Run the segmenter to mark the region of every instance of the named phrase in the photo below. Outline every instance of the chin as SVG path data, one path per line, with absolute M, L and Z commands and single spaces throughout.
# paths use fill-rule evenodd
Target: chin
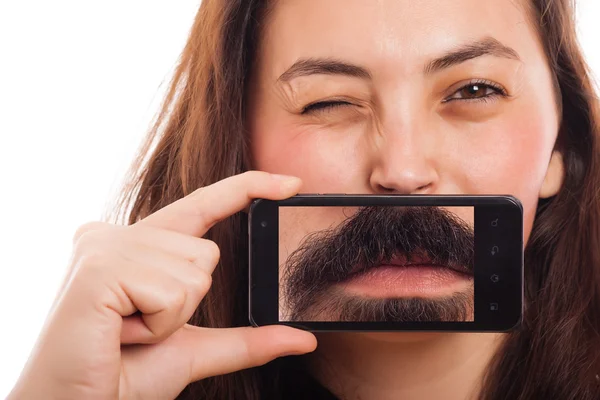
M 412 343 L 432 340 L 447 335 L 447 333 L 439 332 L 359 332 L 358 335 L 367 340 L 372 340 L 384 342 L 403 343 Z

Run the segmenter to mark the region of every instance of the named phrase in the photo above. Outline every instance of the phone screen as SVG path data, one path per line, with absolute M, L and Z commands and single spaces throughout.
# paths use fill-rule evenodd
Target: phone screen
M 312 330 L 414 330 L 503 331 L 513 328 L 521 320 L 523 288 L 523 241 L 522 208 L 517 199 L 505 196 L 298 195 L 282 201 L 259 200 L 252 205 L 249 216 L 250 321 L 255 325 L 285 324 Z
M 474 321 L 474 254 L 475 248 L 474 207 L 431 207 L 423 206 L 303 207 L 287 206 L 278 208 L 279 298 L 279 321 L 346 321 L 350 322 L 397 321 Z

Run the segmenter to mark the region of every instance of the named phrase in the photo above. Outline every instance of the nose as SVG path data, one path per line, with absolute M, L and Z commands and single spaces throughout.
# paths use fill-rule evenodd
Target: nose
M 438 174 L 435 167 L 435 163 L 430 154 L 432 153 L 428 147 L 426 141 L 416 135 L 408 134 L 389 134 L 381 137 L 374 153 L 372 170 L 369 181 L 372 190 L 376 193 L 419 194 L 426 194 L 434 191 L 438 181 Z

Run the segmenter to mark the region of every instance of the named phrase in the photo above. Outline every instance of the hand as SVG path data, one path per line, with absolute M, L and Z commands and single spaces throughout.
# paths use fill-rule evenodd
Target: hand
M 186 324 L 211 285 L 211 274 L 219 259 L 219 249 L 215 243 L 200 237 L 217 222 L 248 206 L 252 198 L 283 199 L 296 194 L 300 185 L 300 179 L 278 177 L 267 173 L 254 171 L 232 177 L 200 189 L 130 226 L 120 226 L 97 222 L 84 225 L 75 233 L 73 253 L 67 277 L 29 360 L 9 398 L 110 399 L 125 398 L 164 399 L 176 397 L 190 382 L 263 364 L 281 355 L 300 354 L 314 350 L 317 340 L 311 333 L 284 326 L 252 327 L 221 329 L 202 328 Z

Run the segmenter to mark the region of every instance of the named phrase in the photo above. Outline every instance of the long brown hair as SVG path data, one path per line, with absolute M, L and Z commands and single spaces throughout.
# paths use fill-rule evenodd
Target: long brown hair
M 556 196 L 539 204 L 536 219 L 525 253 L 526 310 L 522 328 L 508 335 L 486 372 L 480 398 L 486 400 L 523 399 L 600 399 L 600 133 L 598 104 L 587 67 L 576 38 L 573 3 L 569 0 L 530 0 L 532 19 L 538 31 L 554 76 L 562 115 L 557 147 L 563 155 L 566 173 L 563 187 Z M 203 0 L 162 108 L 126 179 L 126 184 L 109 219 L 131 224 L 201 187 L 250 169 L 244 117 L 246 91 L 262 22 L 268 13 L 267 0 Z M 214 276 L 212 288 L 189 323 L 203 326 L 220 327 L 247 325 L 246 283 L 244 216 L 240 213 L 215 226 L 206 236 L 220 245 L 222 258 Z M 281 398 L 281 378 L 286 364 L 275 361 L 265 366 L 208 379 L 192 384 L 179 396 L 183 399 L 252 399 Z

